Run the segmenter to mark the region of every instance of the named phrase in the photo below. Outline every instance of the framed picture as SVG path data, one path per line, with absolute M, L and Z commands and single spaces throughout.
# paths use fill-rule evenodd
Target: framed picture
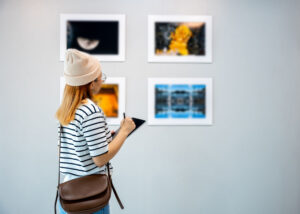
M 104 84 L 101 86 L 101 90 L 98 94 L 94 95 L 93 100 L 96 104 L 100 106 L 107 118 L 107 121 L 109 125 L 120 125 L 120 123 L 123 118 L 123 112 L 125 112 L 125 78 L 119 77 L 108 77 Z
M 212 78 L 148 78 L 148 124 L 151 125 L 212 125 Z
M 212 16 L 184 16 L 150 15 L 148 18 L 148 62 L 171 62 L 194 63 L 212 63 Z
M 125 82 L 126 82 L 125 78 L 121 77 L 108 77 L 105 82 L 105 83 L 102 84 L 101 89 L 98 94 L 95 94 L 92 99 L 98 106 L 100 106 L 106 116 L 107 120 L 108 125 L 120 125 L 120 123 L 123 118 L 123 112 L 125 112 Z M 62 101 L 63 93 L 65 85 L 65 81 L 63 76 L 60 79 L 60 102 Z
M 65 52 L 66 49 L 73 48 L 93 55 L 101 61 L 125 61 L 125 15 L 115 15 L 93 14 L 60 14 L 60 60 L 64 62 Z

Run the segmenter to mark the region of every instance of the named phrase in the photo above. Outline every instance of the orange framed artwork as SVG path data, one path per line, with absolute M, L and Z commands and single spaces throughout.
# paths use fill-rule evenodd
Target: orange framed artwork
M 92 98 L 92 99 L 103 111 L 107 119 L 107 123 L 110 125 L 119 125 L 122 119 L 123 112 L 125 112 L 125 78 L 121 77 L 109 77 L 102 86 L 101 89 L 98 94 L 95 94 Z M 60 84 L 60 99 L 62 99 L 63 92 L 65 84 L 65 81 L 63 77 L 61 77 Z
M 125 78 L 119 77 L 109 77 L 102 86 L 101 89 L 98 94 L 94 95 L 93 97 L 93 101 L 98 105 L 99 105 L 104 112 L 107 118 L 107 121 L 109 125 L 119 125 L 122 119 L 123 112 L 125 112 Z

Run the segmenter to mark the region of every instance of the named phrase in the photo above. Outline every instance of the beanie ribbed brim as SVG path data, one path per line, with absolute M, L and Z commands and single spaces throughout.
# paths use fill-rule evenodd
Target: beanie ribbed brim
M 85 85 L 93 81 L 100 75 L 101 71 L 100 66 L 92 72 L 82 76 L 70 76 L 65 73 L 64 74 L 65 79 L 67 84 L 71 86 L 78 86 Z

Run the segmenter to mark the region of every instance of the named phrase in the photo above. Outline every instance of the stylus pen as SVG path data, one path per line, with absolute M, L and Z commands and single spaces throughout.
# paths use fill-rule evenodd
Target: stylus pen
M 125 120 L 126 115 L 125 117 L 125 112 L 123 112 L 123 116 Z

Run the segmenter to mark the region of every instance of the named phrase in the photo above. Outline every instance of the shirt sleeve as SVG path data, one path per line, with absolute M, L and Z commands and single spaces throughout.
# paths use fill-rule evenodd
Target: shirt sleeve
M 106 117 L 104 114 L 105 121 L 105 125 L 106 129 L 105 127 L 106 133 L 106 134 L 108 145 L 112 140 L 112 136 L 111 131 L 108 127 L 107 120 L 106 122 Z
M 108 144 L 106 135 L 105 124 L 106 123 L 105 118 L 102 112 L 95 112 L 88 116 L 84 118 L 84 119 L 82 123 L 82 130 L 84 137 L 86 140 L 91 157 L 94 157 L 102 155 L 108 152 Z

